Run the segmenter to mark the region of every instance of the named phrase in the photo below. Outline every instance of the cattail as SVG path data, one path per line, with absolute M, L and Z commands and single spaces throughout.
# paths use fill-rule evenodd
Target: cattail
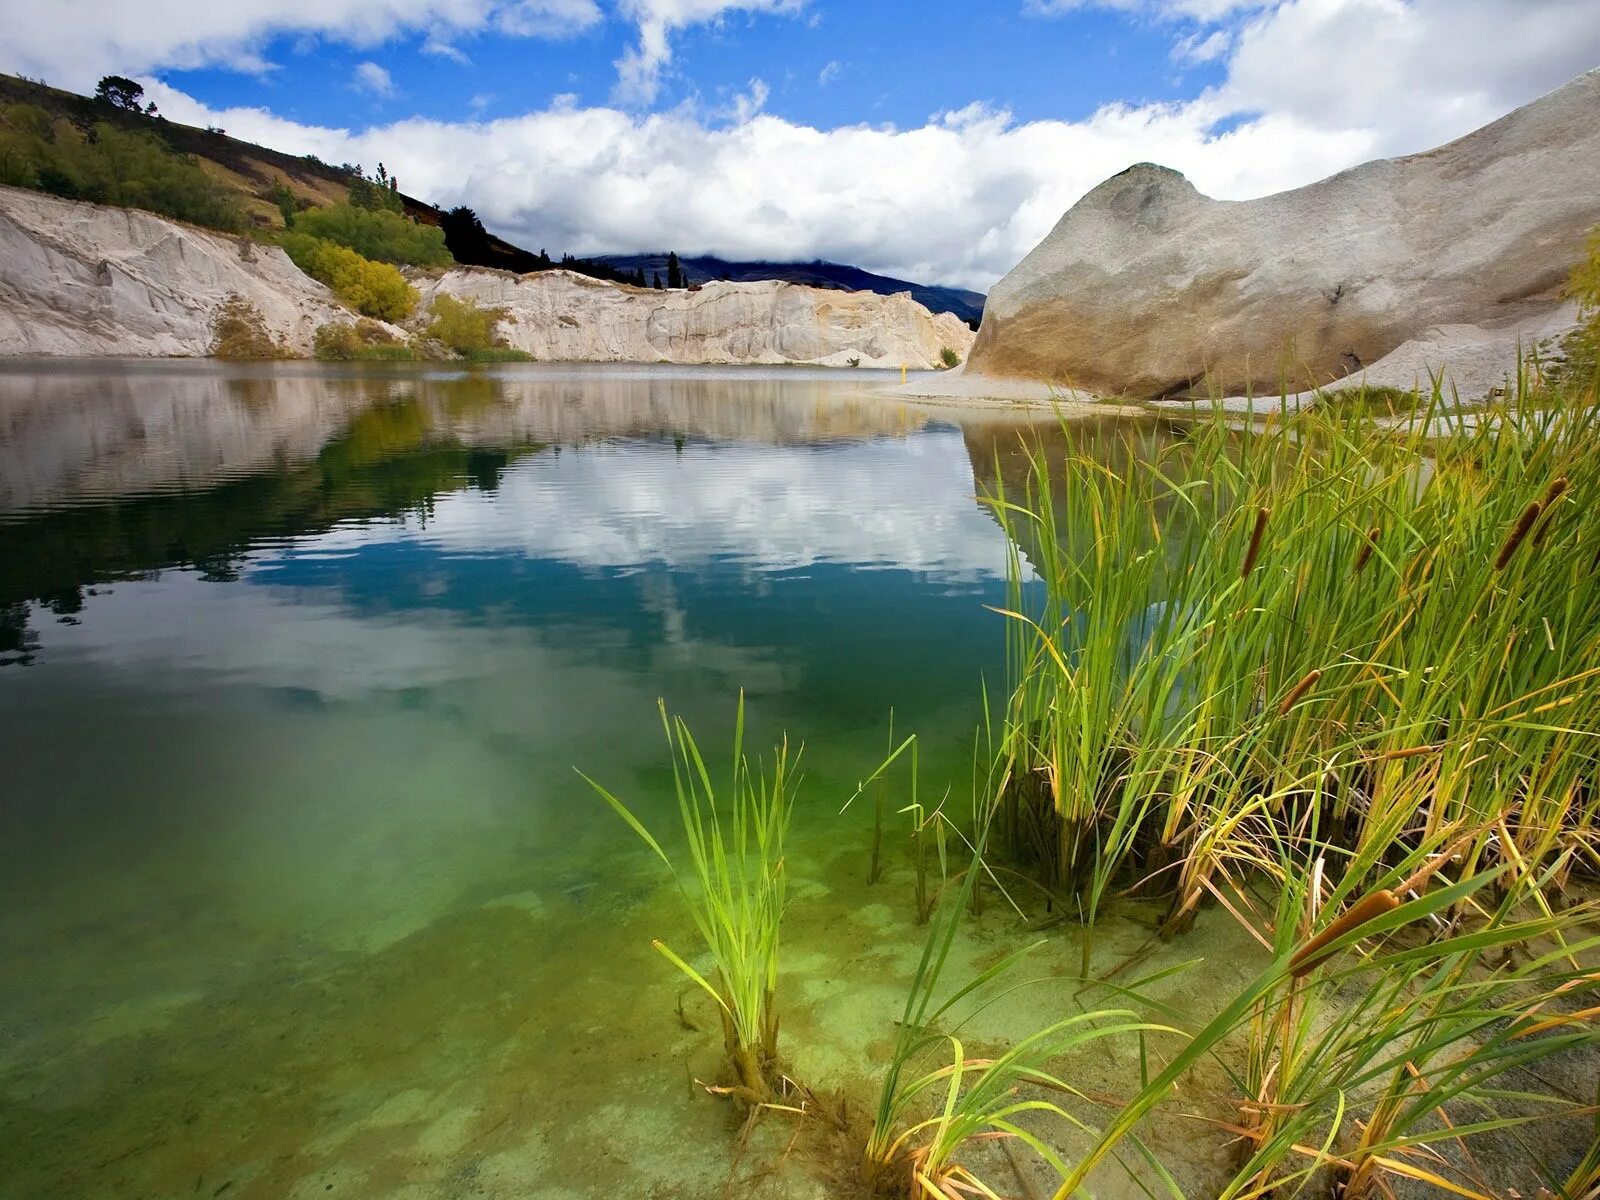
M 1353 574 L 1359 575 L 1375 550 L 1380 532 L 1380 527 L 1374 526 L 1367 532 L 1365 540 L 1359 551 L 1353 567 Z
M 1312 669 L 1290 690 L 1278 707 L 1278 714 L 1280 718 L 1285 717 L 1295 705 L 1320 679 L 1322 674 L 1319 669 Z
M 1561 475 L 1551 483 L 1542 501 L 1543 507 L 1543 517 L 1534 533 L 1534 547 L 1541 546 L 1555 520 L 1555 504 L 1569 487 L 1569 478 Z
M 1262 507 L 1258 512 L 1250 541 L 1241 571 L 1241 579 L 1248 578 L 1254 567 L 1264 535 L 1271 510 L 1267 507 Z
M 1526 508 L 1500 550 L 1494 564 L 1494 570 L 1498 572 L 1505 568 L 1543 510 L 1541 501 L 1533 501 Z
M 1387 889 L 1381 889 L 1364 897 L 1351 906 L 1320 933 L 1307 942 L 1291 959 L 1289 969 L 1292 977 L 1298 979 L 1308 974 L 1333 954 L 1327 947 L 1352 931 L 1399 907 L 1400 902 L 1395 893 Z

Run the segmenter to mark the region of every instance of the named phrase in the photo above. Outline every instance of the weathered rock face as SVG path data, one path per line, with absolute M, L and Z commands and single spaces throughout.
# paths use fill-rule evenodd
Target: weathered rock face
M 906 294 L 883 296 L 872 293 L 835 291 L 775 281 L 706 283 L 699 291 L 662 291 L 619 285 L 560 270 L 524 275 L 479 268 L 456 268 L 433 281 L 419 281 L 425 303 L 439 292 L 507 310 L 500 328 L 509 344 L 546 361 L 584 361 L 849 365 L 924 368 L 938 366 L 941 350 L 948 346 L 964 359 L 975 337 L 968 326 L 950 313 L 933 314 Z
M 354 318 L 325 287 L 301 273 L 280 249 L 197 229 L 150 214 L 54 198 L 29 191 L 0 187 L 0 355 L 204 356 L 210 352 L 213 319 L 229 294 L 238 294 L 259 309 L 267 328 L 299 355 L 309 355 L 316 326 Z M 526 276 L 475 268 L 460 268 L 416 281 L 425 303 L 440 291 L 507 309 L 503 330 L 511 344 L 543 360 L 696 363 L 804 363 L 925 368 L 936 365 L 945 346 L 965 358 L 974 337 L 967 325 L 951 314 L 933 314 L 906 294 L 893 296 L 835 291 L 775 282 L 707 284 L 702 290 L 663 292 L 616 285 L 561 271 Z
M 1225 394 L 1300 391 L 1351 374 L 1441 326 L 1473 325 L 1488 331 L 1523 328 L 1558 309 L 1560 289 L 1591 227 L 1600 222 L 1600 76 L 1600 69 L 1474 133 L 1426 154 L 1369 163 L 1307 187 L 1251 201 L 1225 202 L 1206 198 L 1178 172 L 1142 163 L 1102 183 L 1068 211 L 1049 236 L 991 291 L 967 374 L 1038 379 L 1100 394 L 1149 398 L 1207 386 Z
M 309 355 L 316 325 L 351 317 L 325 287 L 301 273 L 281 250 L 245 239 L 204 231 L 140 211 L 64 200 L 25 190 L 0 187 L 0 355 L 204 356 L 210 352 L 213 317 L 230 293 L 241 295 L 261 312 L 266 326 L 296 353 Z

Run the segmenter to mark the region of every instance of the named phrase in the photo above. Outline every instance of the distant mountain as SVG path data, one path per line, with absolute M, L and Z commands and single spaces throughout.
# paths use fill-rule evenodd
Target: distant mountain
M 873 292 L 886 295 L 909 291 L 915 299 L 933 312 L 951 312 L 975 327 L 982 317 L 985 295 L 964 289 L 925 285 L 875 274 L 859 268 L 820 260 L 804 263 L 733 262 L 710 256 L 679 258 L 687 283 L 694 284 L 723 279 L 735 281 L 779 280 L 828 288 Z M 595 261 L 606 263 L 628 274 L 642 269 L 649 280 L 658 272 L 666 279 L 667 254 L 659 254 L 595 256 Z

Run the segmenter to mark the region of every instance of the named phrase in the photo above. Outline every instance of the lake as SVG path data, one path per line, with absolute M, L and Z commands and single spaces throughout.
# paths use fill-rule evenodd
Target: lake
M 649 946 L 657 936 L 691 954 L 693 929 L 662 866 L 574 772 L 579 767 L 625 799 L 666 839 L 676 820 L 657 698 L 684 716 L 720 762 L 741 688 L 748 699 L 751 749 L 803 741 L 805 778 L 793 828 L 782 1047 L 799 1078 L 868 1101 L 919 950 L 903 778 L 890 787 L 882 879 L 869 887 L 873 802 L 847 802 L 896 736 L 920 735 L 923 802 L 966 813 L 983 684 L 1003 685 L 1006 538 L 976 496 L 1017 445 L 1018 420 L 909 409 L 880 395 L 865 371 L 518 366 L 458 368 L 81 362 L 0 366 L 0 1196 L 704 1196 L 757 1188 L 814 1195 L 831 1168 L 783 1158 L 790 1127 L 772 1119 L 741 1152 L 730 1108 L 693 1087 L 716 1071 L 715 1013 Z

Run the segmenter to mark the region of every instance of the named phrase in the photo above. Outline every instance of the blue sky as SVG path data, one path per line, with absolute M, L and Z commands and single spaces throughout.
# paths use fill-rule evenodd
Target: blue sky
M 522 245 L 583 254 L 673 250 L 737 258 L 834 259 L 906 278 L 985 289 L 1016 263 L 1089 188 L 1133 163 L 1151 160 L 1184 172 L 1207 195 L 1239 199 L 1296 187 L 1368 159 L 1423 150 L 1468 132 L 1600 65 L 1600 0 L 780 0 L 141 0 L 38 0 L 13 7 L 0 40 L 0 67 L 85 91 L 108 71 L 138 77 L 168 117 L 332 162 L 387 163 L 408 192 L 442 206 L 470 204 L 494 231 Z
M 652 109 L 692 102 L 725 108 L 758 77 L 770 86 L 766 111 L 821 128 L 864 122 L 916 126 L 935 113 L 980 101 L 1009 110 L 1019 119 L 1084 119 L 1108 101 L 1140 103 L 1184 100 L 1221 79 L 1219 65 L 1173 62 L 1173 27 L 1145 16 L 1094 8 L 1052 18 L 1026 12 L 1018 5 L 926 0 L 918 6 L 886 3 L 815 4 L 793 14 L 731 14 L 724 20 L 681 31 Z M 632 26 L 613 10 L 599 24 L 556 40 L 478 34 L 442 40 L 419 30 L 373 48 L 300 34 L 281 34 L 263 41 L 258 51 L 273 69 L 248 75 L 225 67 L 160 72 L 165 81 L 216 108 L 262 106 L 296 121 L 357 127 L 416 114 L 451 121 L 503 116 L 547 107 L 562 96 L 583 104 L 611 103 L 617 78 L 615 62 L 630 39 Z M 355 73 L 367 61 L 386 70 L 395 90 L 388 96 L 358 85 Z

